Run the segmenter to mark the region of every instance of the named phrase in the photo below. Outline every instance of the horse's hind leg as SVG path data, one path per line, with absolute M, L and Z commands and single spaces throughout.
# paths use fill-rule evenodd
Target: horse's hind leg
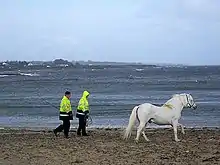
M 146 141 L 150 141 L 147 137 L 145 133 L 147 123 L 146 123 L 142 133 L 144 138 L 145 138 Z
M 137 135 L 135 141 L 138 143 L 140 136 L 145 126 L 145 123 L 144 122 L 140 122 L 140 126 L 139 124 L 137 131 Z
M 147 137 L 145 133 L 145 131 L 142 132 L 144 138 L 145 138 L 146 141 L 150 141 Z

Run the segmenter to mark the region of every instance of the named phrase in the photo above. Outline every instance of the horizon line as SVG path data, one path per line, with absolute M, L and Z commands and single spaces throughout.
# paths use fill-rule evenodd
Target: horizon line
M 9 62 L 21 61 L 30 62 L 52 62 L 56 60 L 62 60 L 70 62 L 83 62 L 87 63 L 91 62 L 98 63 L 116 63 L 133 64 L 150 65 L 174 65 L 191 66 L 220 66 L 220 64 L 191 64 L 175 63 L 171 63 L 157 62 L 159 63 L 153 62 L 148 63 L 146 62 L 137 62 L 133 61 L 135 62 L 118 61 L 101 61 L 85 60 L 70 60 L 59 58 L 57 58 L 53 60 L 7 60 L 1 61 L 0 59 L 0 63 Z

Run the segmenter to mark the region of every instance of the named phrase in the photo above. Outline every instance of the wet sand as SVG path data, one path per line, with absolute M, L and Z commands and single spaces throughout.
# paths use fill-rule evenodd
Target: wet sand
M 73 164 L 92 165 L 132 165 L 147 164 L 151 165 L 156 164 L 160 165 L 183 164 L 199 165 L 208 164 L 212 165 L 216 164 L 220 165 L 220 129 L 215 129 L 211 130 L 207 129 L 198 130 L 192 129 L 186 129 L 186 134 L 183 136 L 179 130 L 179 137 L 182 142 L 175 142 L 172 129 L 151 129 L 147 130 L 147 135 L 151 142 L 145 142 L 143 136 L 137 145 L 134 141 L 134 135 L 127 141 L 122 140 L 122 131 L 117 129 L 97 129 L 89 132 L 91 136 L 89 137 L 78 137 L 75 132 L 71 132 L 70 139 L 64 139 L 62 133 L 56 138 L 52 132 L 44 131 L 11 130 L 0 130 L 0 164 L 5 165 L 69 165 Z

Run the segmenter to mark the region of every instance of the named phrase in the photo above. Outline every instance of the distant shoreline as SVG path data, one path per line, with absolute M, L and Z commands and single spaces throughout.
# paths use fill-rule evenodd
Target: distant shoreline
M 140 66 L 138 65 L 145 66 L 196 66 L 200 67 L 211 66 L 220 66 L 220 63 L 219 65 L 207 64 L 188 64 L 170 63 L 166 63 L 148 62 L 150 63 L 144 62 L 124 62 L 106 61 L 93 61 L 89 60 L 85 61 L 81 60 L 74 60 L 70 61 L 62 59 L 55 59 L 57 60 L 45 61 L 26 60 L 14 60 L 0 61 L 0 65 L 7 66 L 9 63 L 18 65 L 23 64 L 29 66 L 38 66 L 45 65 L 43 66 L 50 65 L 69 65 L 84 65 L 105 66 L 110 65 L 114 66 L 127 65 L 135 65 Z

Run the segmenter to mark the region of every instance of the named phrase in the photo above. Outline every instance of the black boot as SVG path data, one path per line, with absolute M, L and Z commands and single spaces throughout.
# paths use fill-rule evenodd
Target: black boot
M 55 130 L 54 128 L 53 132 L 56 137 L 59 136 L 57 134 L 58 132 L 62 132 L 64 129 L 64 127 L 62 123 L 61 125 L 59 125 Z
M 81 132 L 79 127 L 77 130 L 77 135 L 80 136 L 81 136 Z
M 82 130 L 82 136 L 89 136 L 86 132 L 86 127 L 85 124 Z
M 53 130 L 54 135 L 57 137 L 58 135 L 57 136 L 57 131 L 55 130 Z

